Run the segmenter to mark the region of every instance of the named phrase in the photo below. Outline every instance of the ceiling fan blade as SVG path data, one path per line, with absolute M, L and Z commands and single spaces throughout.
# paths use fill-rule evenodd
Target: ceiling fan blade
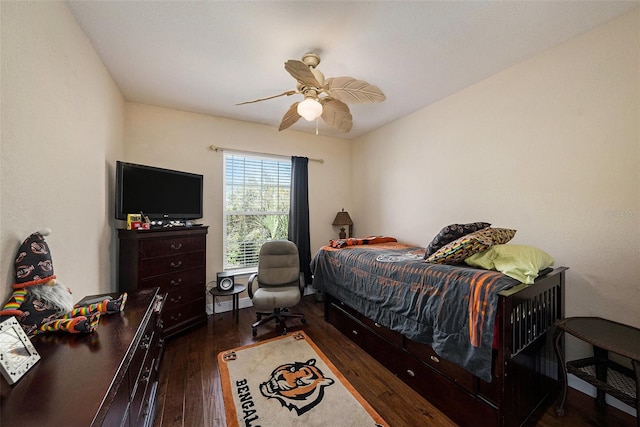
M 277 95 L 261 98 L 249 101 L 242 102 L 235 105 L 242 105 L 271 99 L 283 96 L 289 96 L 298 93 L 298 92 L 294 90 L 290 90 Z
M 338 77 L 336 78 L 330 78 L 326 80 L 325 88 L 328 90 L 332 97 L 349 104 L 381 102 L 387 98 L 379 88 L 365 81 L 356 79 L 351 77 Z
M 297 60 L 288 60 L 285 64 L 285 68 L 287 72 L 299 82 L 305 85 L 311 86 L 319 88 L 323 85 L 318 82 L 315 76 L 312 72 L 309 66 L 301 61 Z
M 288 110 L 283 117 L 282 121 L 279 127 L 279 131 L 281 131 L 288 128 L 297 122 L 301 117 L 297 111 L 297 107 L 300 102 L 295 102 Z
M 348 133 L 351 129 L 353 124 L 352 120 L 352 116 L 347 105 L 339 100 L 328 98 L 324 98 L 320 101 L 323 107 L 322 118 L 327 124 L 343 133 Z

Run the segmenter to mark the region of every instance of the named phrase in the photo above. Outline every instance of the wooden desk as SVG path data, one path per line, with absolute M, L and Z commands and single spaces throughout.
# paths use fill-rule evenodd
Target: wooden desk
M 599 406 L 605 406 L 605 393 L 610 395 L 635 408 L 640 408 L 640 329 L 597 317 L 573 317 L 556 321 L 555 343 L 556 353 L 563 371 L 563 392 L 561 401 L 556 411 L 559 416 L 564 415 L 567 387 L 567 376 L 568 372 L 573 374 L 596 387 L 598 391 L 596 401 Z M 588 343 L 593 344 L 594 356 L 588 358 L 566 362 L 561 347 L 561 338 L 564 331 Z M 631 359 L 634 370 L 630 369 L 613 362 L 608 357 L 608 352 L 612 352 Z M 640 417 L 637 424 L 640 427 Z
M 153 424 L 158 373 L 162 350 L 159 316 L 163 300 L 157 298 L 158 287 L 130 293 L 124 311 L 118 314 L 103 315 L 95 332 L 91 334 L 45 334 L 34 337 L 32 341 L 41 358 L 16 384 L 11 386 L 0 377 L 0 423 L 1 427 L 54 425 L 59 426 L 148 426 Z

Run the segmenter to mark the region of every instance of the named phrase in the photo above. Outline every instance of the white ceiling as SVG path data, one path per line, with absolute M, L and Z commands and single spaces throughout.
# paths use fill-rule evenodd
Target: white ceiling
M 354 138 L 409 114 L 639 6 L 640 1 L 530 1 L 170 1 L 68 1 L 69 7 L 128 101 L 148 104 L 264 124 L 277 128 L 288 107 L 303 96 L 296 95 L 240 106 L 234 105 L 240 102 L 277 94 L 295 88 L 295 81 L 283 68 L 287 59 L 300 59 L 305 52 L 312 51 L 320 54 L 322 61 L 318 68 L 326 77 L 351 76 L 376 85 L 388 96 L 382 104 L 350 105 L 354 123 L 352 131 L 341 137 Z M 290 128 L 315 133 L 315 124 L 301 120 Z M 320 134 L 340 136 L 320 121 Z

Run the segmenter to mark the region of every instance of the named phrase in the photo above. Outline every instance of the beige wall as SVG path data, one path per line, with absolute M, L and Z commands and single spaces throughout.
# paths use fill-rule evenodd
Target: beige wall
M 31 233 L 47 227 L 53 231 L 47 239 L 58 279 L 73 290 L 76 300 L 88 294 L 116 291 L 113 259 L 115 254 L 112 180 L 114 159 L 123 153 L 124 100 L 93 48 L 63 2 L 21 2 L 1 1 L 1 94 L 0 199 L 1 203 L 0 236 L 0 294 L 4 303 L 11 291 L 10 286 L 15 281 L 14 262 L 19 244 Z
M 554 256 L 558 265 L 567 266 L 566 315 L 601 316 L 640 327 L 640 105 L 639 14 L 637 10 L 485 80 L 369 135 L 354 144 L 352 162 L 371 166 L 353 175 L 353 218 L 362 234 L 390 234 L 419 245 L 426 245 L 442 226 L 455 222 L 488 221 L 497 226 L 518 229 L 513 243 L 533 245 L 544 249 Z M 569 357 L 573 357 L 575 346 L 569 346 Z
M 204 218 L 200 221 L 210 227 L 207 242 L 207 281 L 215 280 L 217 272 L 222 270 L 223 216 L 223 154 L 209 149 L 211 145 L 240 150 L 254 151 L 289 157 L 293 155 L 319 159 L 323 159 L 324 163 L 309 161 L 309 189 L 311 246 L 312 255 L 330 239 L 336 237 L 336 232 L 331 225 L 337 211 L 350 208 L 350 149 L 347 141 L 290 130 L 281 133 L 273 127 L 127 102 L 126 115 L 125 160 L 132 162 L 204 174 L 205 193 Z

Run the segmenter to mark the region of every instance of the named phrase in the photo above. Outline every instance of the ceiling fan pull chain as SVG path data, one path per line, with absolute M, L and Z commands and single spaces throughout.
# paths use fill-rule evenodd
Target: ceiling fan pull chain
M 319 118 L 316 118 L 316 130 L 315 134 L 317 135 L 319 134 L 318 130 Z

